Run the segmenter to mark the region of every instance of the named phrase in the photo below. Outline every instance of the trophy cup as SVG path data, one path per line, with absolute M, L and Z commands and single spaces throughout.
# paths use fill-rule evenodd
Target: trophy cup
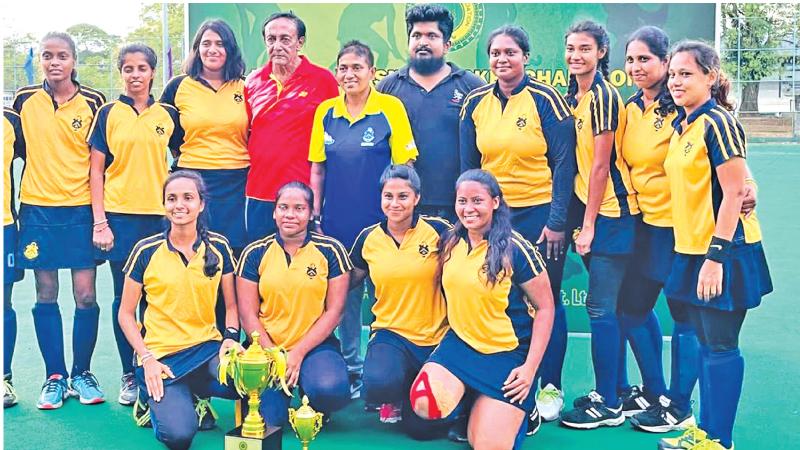
M 302 445 L 303 450 L 308 450 L 308 444 L 313 441 L 321 429 L 322 425 L 322 420 L 323 414 L 312 409 L 309 405 L 309 401 L 307 396 L 303 396 L 302 401 L 302 406 L 296 410 L 289 407 L 289 421 L 291 425 Z
M 249 411 L 242 425 L 228 432 L 225 437 L 225 450 L 281 450 L 281 435 L 279 427 L 267 425 L 259 413 L 260 395 L 265 389 L 280 386 L 287 395 L 291 396 L 285 382 L 286 360 L 284 351 L 278 347 L 266 350 L 259 344 L 259 332 L 252 332 L 252 345 L 244 352 L 240 354 L 233 348 L 221 359 L 218 377 L 221 384 L 227 385 L 229 377 L 239 394 L 247 397 Z

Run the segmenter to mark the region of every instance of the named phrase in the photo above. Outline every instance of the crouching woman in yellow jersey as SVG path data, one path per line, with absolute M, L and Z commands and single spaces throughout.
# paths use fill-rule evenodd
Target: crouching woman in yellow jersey
M 338 340 L 332 335 L 341 318 L 352 265 L 342 244 L 327 236 L 307 231 L 314 203 L 313 191 L 301 182 L 291 182 L 278 189 L 274 214 L 278 232 L 252 243 L 245 248 L 237 272 L 237 291 L 239 298 L 242 324 L 248 334 L 257 331 L 261 334 L 260 343 L 265 348 L 280 346 L 288 350 L 286 380 L 291 389 L 297 385 L 308 396 L 313 407 L 327 414 L 342 408 L 349 402 L 350 395 L 347 371 Z M 269 425 L 283 427 L 287 421 L 290 398 L 280 391 L 267 390 L 262 394 L 261 413 Z
M 697 447 L 711 450 L 733 448 L 732 432 L 744 375 L 744 362 L 738 347 L 738 337 L 748 309 L 758 306 L 762 297 L 772 291 L 772 284 L 761 242 L 761 232 L 755 213 L 741 214 L 747 176 L 745 135 L 742 127 L 730 112 L 733 108 L 726 97 L 731 85 L 720 71 L 720 57 L 713 48 L 704 43 L 688 41 L 677 44 L 670 59 L 668 87 L 676 104 L 683 107 L 672 124 L 675 129 L 664 164 L 671 195 L 676 257 L 664 287 L 666 297 L 688 304 L 691 321 L 700 345 L 700 431 L 690 429 L 685 437 L 700 442 Z M 677 448 L 676 439 L 664 439 L 660 448 Z
M 118 402 L 125 405 L 132 405 L 137 399 L 137 389 L 133 374 L 132 349 L 125 338 L 116 319 L 120 306 L 124 280 L 123 266 L 135 244 L 140 240 L 157 232 L 162 228 L 164 209 L 161 198 L 161 190 L 168 173 L 166 156 L 168 146 L 176 151 L 181 141 L 181 132 L 177 112 L 173 107 L 155 102 L 150 94 L 157 59 L 154 50 L 142 44 L 130 44 L 119 50 L 118 65 L 124 84 L 124 92 L 117 100 L 101 107 L 93 123 L 88 140 L 91 147 L 90 184 L 94 219 L 93 238 L 96 260 L 108 260 L 112 275 L 114 298 L 112 305 L 114 332 L 122 367 L 122 378 Z
M 442 218 L 418 215 L 415 210 L 420 199 L 421 181 L 415 170 L 407 165 L 389 165 L 381 176 L 381 207 L 386 217 L 383 221 L 366 228 L 358 235 L 351 251 L 351 258 L 355 267 L 350 286 L 360 287 L 367 274 L 375 285 L 375 303 L 372 310 L 375 317 L 366 355 L 363 379 L 367 403 L 382 405 L 380 409 L 380 421 L 386 423 L 401 421 L 405 431 L 417 438 L 430 438 L 438 428 L 421 421 L 413 413 L 407 401 L 407 393 L 412 381 L 447 330 L 446 307 L 440 285 L 436 280 L 438 245 L 440 236 L 452 226 Z
M 201 176 L 189 171 L 177 171 L 168 177 L 163 188 L 163 200 L 168 226 L 165 232 L 143 239 L 137 243 L 124 267 L 126 277 L 118 319 L 123 332 L 137 354 L 138 364 L 135 371 L 140 391 L 146 391 L 152 424 L 156 438 L 171 449 L 189 449 L 199 423 L 193 402 L 195 396 L 208 397 L 239 398 L 233 388 L 220 385 L 216 376 L 220 356 L 232 347 L 238 347 L 238 319 L 234 282 L 234 262 L 230 246 L 224 236 L 208 231 L 205 222 L 206 192 Z M 226 303 L 226 325 L 232 330 L 221 335 L 216 326 L 215 306 L 220 288 Z M 147 298 L 141 324 L 137 324 L 135 316 L 137 305 L 143 296 Z
M 457 181 L 455 212 L 460 221 L 439 243 L 439 271 L 447 305 L 448 320 L 451 328 L 423 367 L 411 387 L 410 400 L 415 413 L 424 419 L 437 419 L 448 416 L 466 393 L 477 395 L 470 413 L 467 435 L 470 443 L 474 449 L 499 449 L 520 448 L 527 429 L 524 419 L 533 409 L 535 398 L 531 393 L 533 380 L 547 346 L 554 318 L 553 298 L 548 278 L 539 252 L 511 228 L 510 212 L 497 181 L 488 171 L 473 169 L 462 174 Z

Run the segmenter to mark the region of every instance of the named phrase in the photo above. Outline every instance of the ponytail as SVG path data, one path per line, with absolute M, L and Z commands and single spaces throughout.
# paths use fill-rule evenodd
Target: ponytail
M 729 111 L 733 111 L 735 108 L 735 104 L 729 100 L 729 96 L 731 89 L 731 82 L 720 68 L 718 72 L 718 78 L 716 83 L 711 87 L 711 94 L 718 104 Z
M 204 268 L 203 266 L 204 274 L 208 277 L 213 277 L 220 269 L 220 260 L 218 255 L 213 251 L 211 241 L 210 243 L 209 231 L 206 222 L 206 213 L 204 209 L 200 214 L 197 221 L 197 232 L 205 246 L 204 259 Z

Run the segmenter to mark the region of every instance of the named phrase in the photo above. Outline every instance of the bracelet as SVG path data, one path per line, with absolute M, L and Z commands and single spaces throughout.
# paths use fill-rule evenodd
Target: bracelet
M 109 225 L 106 224 L 104 227 L 98 228 L 93 228 L 93 232 L 100 232 L 110 228 Z
M 713 236 L 704 259 L 711 260 L 720 263 L 726 262 L 729 256 L 731 245 L 731 241 L 714 236 Z
M 104 219 L 93 223 L 93 226 L 96 226 L 101 225 L 107 223 L 108 223 L 108 219 Z
M 228 339 L 234 340 L 235 342 L 239 342 L 241 334 L 240 333 L 240 329 L 232 327 L 227 327 L 224 332 L 223 335 L 223 340 Z
M 154 356 L 151 352 L 150 352 L 148 352 L 141 356 L 141 360 L 142 366 L 148 360 L 155 357 Z

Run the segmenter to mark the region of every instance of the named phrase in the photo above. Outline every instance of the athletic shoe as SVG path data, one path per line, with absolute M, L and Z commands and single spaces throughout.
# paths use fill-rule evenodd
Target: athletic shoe
M 363 382 L 361 378 L 361 374 L 357 373 L 352 373 L 349 375 L 350 381 L 350 385 L 351 399 L 356 399 L 360 398 L 361 394 L 361 390 L 363 386 Z
M 702 441 L 707 440 L 707 433 L 696 426 L 689 426 L 683 434 L 674 438 L 664 438 L 659 441 L 658 446 L 658 450 L 685 450 L 694 448 L 694 446 Z
M 645 398 L 643 390 L 638 385 L 634 385 L 627 389 L 620 396 L 622 400 L 623 408 L 622 412 L 625 417 L 629 417 L 646 411 L 652 404 Z
M 731 447 L 727 448 L 720 444 L 718 440 L 705 439 L 695 444 L 689 450 L 734 450 L 733 442 Z
M 8 377 L 4 377 L 3 394 L 4 400 L 4 408 L 7 408 L 16 405 L 18 401 L 16 393 L 10 376 L 6 376 Z
M 70 397 L 70 391 L 65 378 L 59 374 L 54 374 L 49 377 L 43 385 L 39 399 L 37 401 L 37 408 L 47 410 L 60 408 L 63 404 L 64 400 Z
M 526 436 L 532 436 L 537 433 L 542 423 L 542 418 L 536 405 L 533 410 L 528 417 Z
M 538 392 L 536 399 L 536 406 L 540 414 L 541 420 L 548 421 L 557 420 L 564 405 L 564 399 L 563 392 L 558 389 L 552 384 L 548 384 Z
M 202 398 L 195 396 L 195 408 L 198 418 L 198 429 L 201 431 L 206 431 L 214 429 L 216 426 L 216 420 L 218 415 L 212 406 L 209 398 Z
M 632 425 L 636 428 L 645 431 L 655 433 L 663 433 L 678 430 L 684 430 L 691 426 L 697 425 L 691 410 L 684 411 L 680 410 L 672 404 L 670 399 L 662 395 L 659 399 L 659 403 L 653 405 L 644 412 L 632 416 L 630 420 Z
M 138 397 L 138 386 L 133 373 L 126 373 L 121 378 L 121 385 L 118 400 L 119 403 L 126 406 L 130 406 L 134 404 Z
M 622 415 L 622 405 L 615 409 L 609 408 L 605 403 L 603 397 L 593 391 L 589 395 L 590 403 L 574 409 L 566 413 L 562 414 L 561 423 L 568 427 L 580 429 L 593 429 L 602 426 L 618 426 L 625 422 L 625 416 Z
M 400 404 L 385 403 L 381 405 L 379 413 L 380 423 L 386 423 L 391 424 L 399 422 L 402 420 L 402 410 Z
M 573 408 L 582 408 L 591 405 L 593 396 L 600 394 L 593 390 L 586 395 L 575 398 L 573 402 Z
M 134 404 L 133 411 L 133 418 L 137 426 L 141 427 L 152 428 L 149 404 L 147 402 L 137 398 Z
M 71 395 L 79 398 L 81 404 L 96 404 L 103 403 L 105 399 L 104 395 L 95 376 L 87 370 L 76 376 L 72 377 L 70 385 L 71 389 Z
M 468 442 L 467 430 L 468 420 L 467 416 L 458 416 L 448 430 L 448 440 L 458 443 L 464 443 Z
M 378 403 L 369 402 L 365 402 L 364 409 L 365 412 L 379 412 L 381 408 L 382 405 Z

